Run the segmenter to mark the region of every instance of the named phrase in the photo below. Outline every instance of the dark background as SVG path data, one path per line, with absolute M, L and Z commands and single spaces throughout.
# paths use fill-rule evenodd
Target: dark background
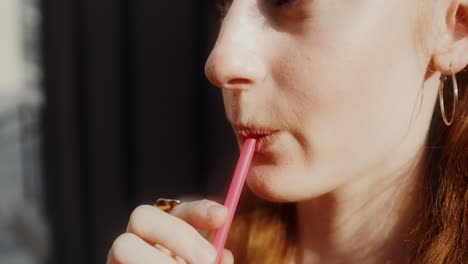
M 116 236 L 125 231 L 127 220 L 133 208 L 142 203 L 153 203 L 157 197 L 178 197 L 186 195 L 223 195 L 236 160 L 237 148 L 233 135 L 224 115 L 220 90 L 212 87 L 204 77 L 204 63 L 214 42 L 219 23 L 212 1 L 108 0 L 42 0 L 43 25 L 42 25 L 44 84 L 46 103 L 43 119 L 46 195 L 46 201 L 53 237 L 53 263 L 105 263 L 107 252 Z

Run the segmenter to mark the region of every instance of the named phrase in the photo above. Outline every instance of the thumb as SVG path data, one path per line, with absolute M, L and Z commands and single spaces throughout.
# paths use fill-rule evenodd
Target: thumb
M 220 260 L 220 264 L 234 264 L 234 257 L 231 251 L 224 249 L 222 253 L 222 255 Z

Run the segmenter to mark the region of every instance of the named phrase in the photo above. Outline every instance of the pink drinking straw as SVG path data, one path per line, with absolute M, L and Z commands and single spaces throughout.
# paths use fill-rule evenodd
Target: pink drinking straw
M 219 263 L 230 228 L 238 203 L 243 187 L 250 165 L 255 150 L 256 140 L 254 139 L 247 139 L 244 144 L 241 151 L 239 160 L 236 167 L 234 174 L 224 205 L 228 210 L 228 218 L 224 225 L 217 230 L 214 237 L 213 244 L 218 254 L 215 264 Z

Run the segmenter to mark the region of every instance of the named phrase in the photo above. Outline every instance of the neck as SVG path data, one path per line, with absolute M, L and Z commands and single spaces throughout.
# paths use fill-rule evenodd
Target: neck
M 298 263 L 404 263 L 409 254 L 405 241 L 411 241 L 410 233 L 419 210 L 421 191 L 420 183 L 423 172 L 421 164 L 423 159 L 421 154 L 416 156 L 411 163 L 391 173 L 374 174 L 359 178 L 360 180 L 342 186 L 320 197 L 297 204 L 298 234 L 299 241 L 297 255 Z

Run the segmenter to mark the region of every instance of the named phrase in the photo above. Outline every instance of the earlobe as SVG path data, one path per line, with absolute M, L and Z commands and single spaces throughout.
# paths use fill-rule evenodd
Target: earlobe
M 468 35 L 458 42 L 456 49 L 454 50 L 451 62 L 449 66 L 452 73 L 457 73 L 463 70 L 468 64 Z
M 451 70 L 452 58 L 453 51 L 451 50 L 436 50 L 436 51 L 433 57 L 433 65 L 436 71 L 438 71 L 445 75 L 447 75 L 451 74 Z
M 443 74 L 447 75 L 461 71 L 468 65 L 468 0 L 453 0 L 451 5 L 447 11 L 447 16 L 445 29 L 446 29 L 439 43 L 438 47 L 434 53 L 433 60 L 435 68 Z

